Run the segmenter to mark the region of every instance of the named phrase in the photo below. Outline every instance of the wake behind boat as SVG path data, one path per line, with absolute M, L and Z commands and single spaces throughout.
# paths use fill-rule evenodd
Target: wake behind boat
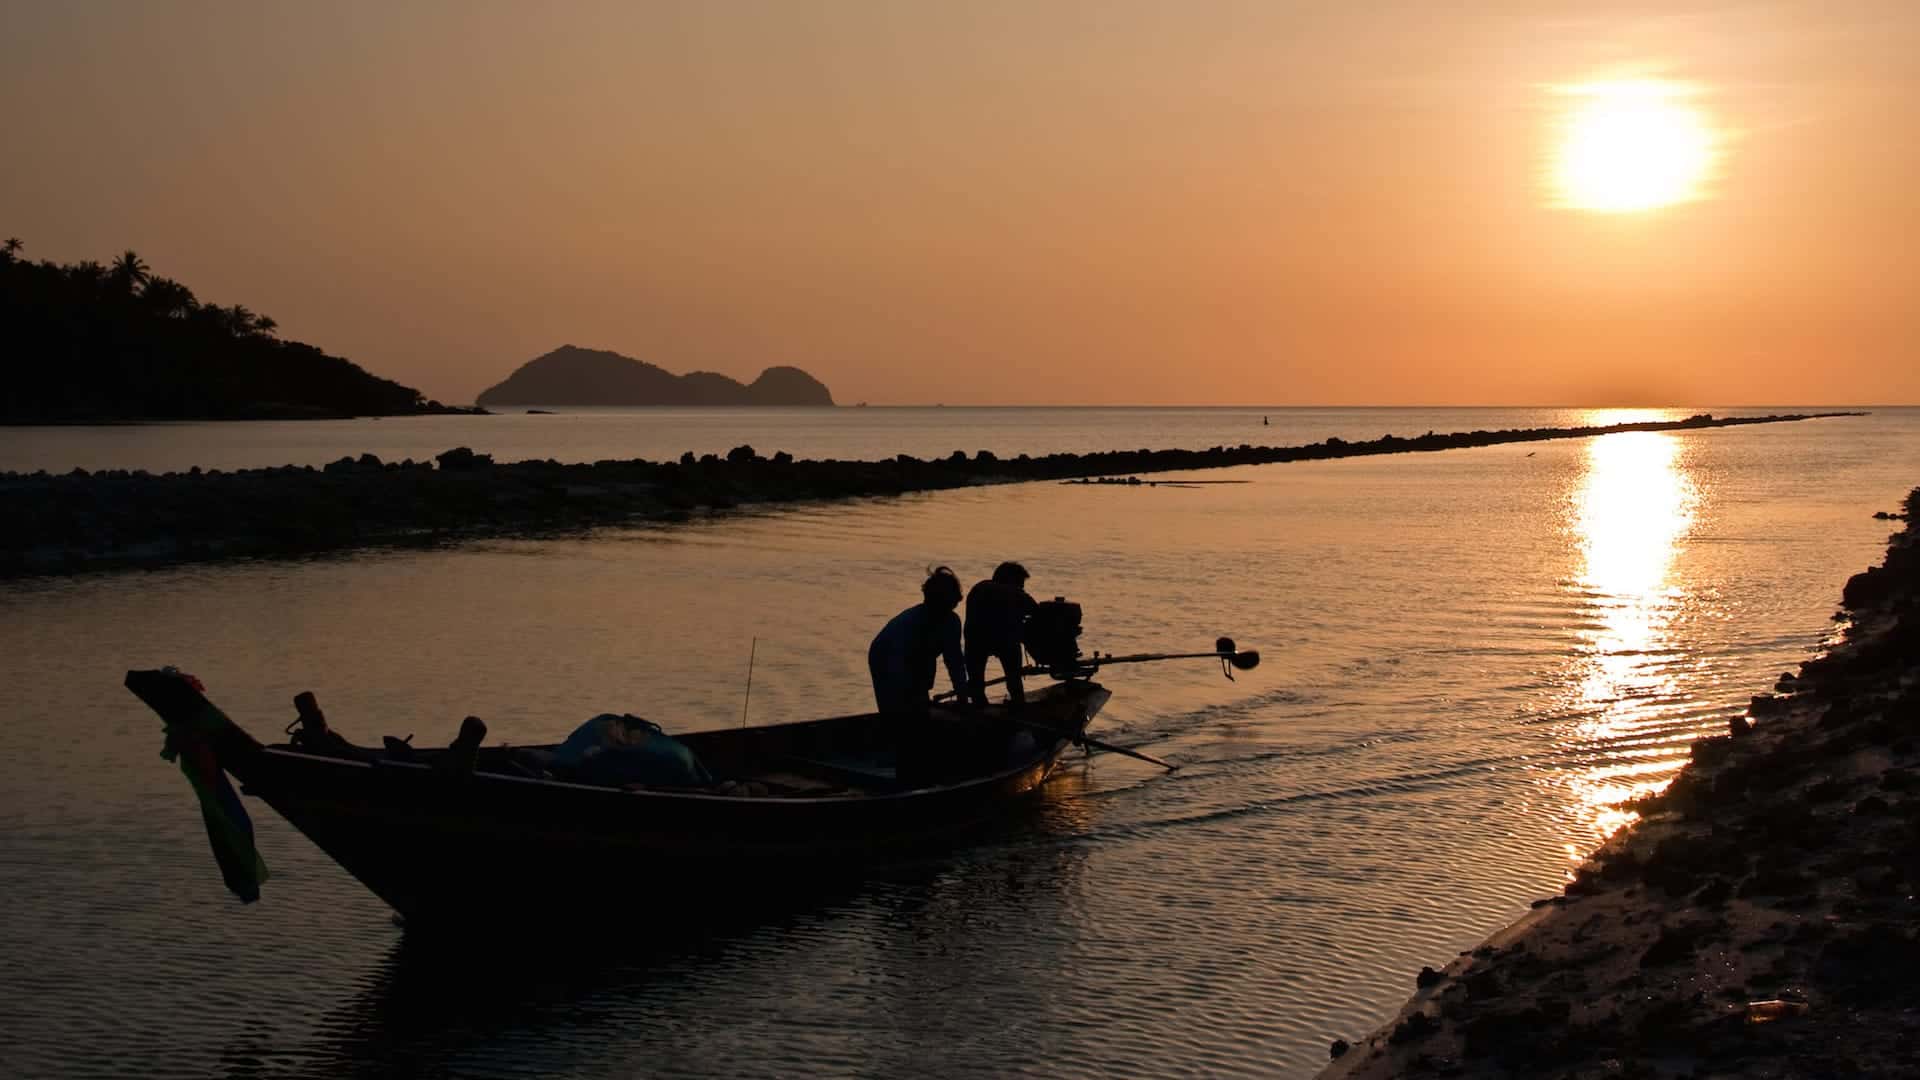
M 409 921 L 447 922 L 517 910 L 548 909 L 611 886 L 640 906 L 663 906 L 666 897 L 794 891 L 891 858 L 948 845 L 1026 805 L 1074 744 L 1143 756 L 1087 737 L 1086 728 L 1111 695 L 1090 677 L 1106 664 L 1211 656 L 1245 671 L 1259 659 L 1223 638 L 1215 652 L 1074 658 L 1067 667 L 1029 669 L 1059 680 L 1029 692 L 1024 706 L 931 707 L 930 721 L 984 733 L 956 770 L 934 782 L 905 783 L 894 773 L 895 721 L 873 713 L 756 727 L 656 736 L 651 746 L 695 761 L 691 774 L 635 783 L 565 764 L 568 744 L 483 747 L 484 725 L 472 717 L 447 749 L 418 749 L 390 737 L 381 749 L 352 744 L 329 729 L 310 694 L 297 699 L 300 731 L 287 743 L 263 745 L 211 703 L 197 679 L 174 669 L 128 671 L 124 684 L 166 721 L 168 756 L 177 757 L 199 796 L 210 840 L 228 887 L 245 901 L 256 899 L 266 872 L 253 847 L 251 824 L 226 778 L 231 774 Z

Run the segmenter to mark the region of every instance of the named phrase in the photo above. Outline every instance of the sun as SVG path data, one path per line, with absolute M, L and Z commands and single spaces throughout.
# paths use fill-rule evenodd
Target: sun
M 1688 102 L 1695 92 L 1685 84 L 1653 80 L 1629 80 L 1583 84 L 1560 89 L 1571 102 L 1559 121 L 1559 140 L 1552 164 L 1551 182 L 1555 205 L 1599 213 L 1633 213 L 1701 199 L 1718 157 L 1716 135 L 1704 112 Z

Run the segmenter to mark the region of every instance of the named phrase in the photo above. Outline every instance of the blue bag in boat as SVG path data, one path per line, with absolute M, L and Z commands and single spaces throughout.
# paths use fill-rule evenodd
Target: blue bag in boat
M 632 715 L 601 714 L 579 726 L 553 753 L 553 766 L 558 774 L 578 782 L 615 786 L 634 784 L 669 786 L 702 786 L 712 783 L 712 778 L 691 750 L 653 723 Z

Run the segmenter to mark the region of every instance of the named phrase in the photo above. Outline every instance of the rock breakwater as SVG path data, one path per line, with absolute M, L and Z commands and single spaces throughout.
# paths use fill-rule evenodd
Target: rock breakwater
M 140 471 L 0 474 L 0 515 L 11 527 L 0 532 L 0 578 L 246 556 L 287 555 L 487 535 L 531 534 L 626 522 L 671 520 L 752 503 L 890 495 L 985 484 L 1121 475 L 1464 448 L 1635 431 L 1689 430 L 1859 414 L 1821 413 L 1718 418 L 1705 414 L 1678 421 L 1588 427 L 1482 430 L 1351 442 L 1336 438 L 1305 446 L 1123 451 L 1001 458 L 988 451 L 924 460 L 904 455 L 883 461 L 797 460 L 782 451 L 765 457 L 747 445 L 721 455 L 684 455 L 678 461 L 612 460 L 582 465 L 530 460 L 503 465 L 463 447 L 450 450 L 431 462 L 384 462 L 368 454 L 324 466 L 153 474 Z

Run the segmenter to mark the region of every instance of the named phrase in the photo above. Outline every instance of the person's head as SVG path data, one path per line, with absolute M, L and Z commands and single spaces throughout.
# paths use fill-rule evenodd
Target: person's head
M 1022 565 L 1016 562 L 1008 561 L 1000 564 L 993 573 L 992 580 L 997 583 L 1008 585 L 1018 588 L 1023 587 L 1030 575 Z
M 956 575 L 949 567 L 941 566 L 934 569 L 922 585 L 923 600 L 928 606 L 943 610 L 951 610 L 958 606 L 962 597 L 961 585 Z

